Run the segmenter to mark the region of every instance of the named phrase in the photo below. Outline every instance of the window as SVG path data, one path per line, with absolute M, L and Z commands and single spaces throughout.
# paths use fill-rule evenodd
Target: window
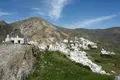
M 18 40 L 19 45 L 20 44 L 20 40 Z
M 13 43 L 14 43 L 14 40 L 10 41 Z

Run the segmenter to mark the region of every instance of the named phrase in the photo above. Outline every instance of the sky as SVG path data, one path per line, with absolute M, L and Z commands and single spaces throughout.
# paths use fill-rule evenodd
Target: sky
M 76 28 L 80 28 L 97 29 L 101 29 L 113 27 L 120 26 L 120 0 L 0 0 L 0 20 L 4 20 L 9 23 L 15 22 L 17 21 L 26 19 L 32 17 L 39 17 L 44 19 L 58 26 L 69 28 L 73 28 L 72 29 Z

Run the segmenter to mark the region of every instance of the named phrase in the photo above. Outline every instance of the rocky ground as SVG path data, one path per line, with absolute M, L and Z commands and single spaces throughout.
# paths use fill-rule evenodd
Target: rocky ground
M 37 53 L 34 52 L 37 51 L 33 49 L 36 49 L 28 45 L 13 44 L 9 45 L 11 44 L 3 44 L 1 45 L 0 46 L 0 80 L 22 80 L 26 78 L 30 73 L 32 70 L 33 72 L 33 66 L 35 61 L 35 57 L 32 55 Z

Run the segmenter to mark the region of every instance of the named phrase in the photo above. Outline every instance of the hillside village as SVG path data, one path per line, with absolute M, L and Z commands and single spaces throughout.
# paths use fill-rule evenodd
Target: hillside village
M 88 40 L 83 38 L 77 38 L 76 36 L 74 42 L 73 40 L 69 40 L 65 39 L 63 41 L 58 43 L 57 41 L 56 44 L 50 45 L 49 46 L 44 44 L 39 44 L 39 48 L 43 50 L 47 50 L 46 49 L 53 51 L 59 51 L 66 55 L 67 55 L 67 57 L 71 60 L 77 62 L 75 63 L 79 63 L 85 66 L 88 66 L 92 71 L 96 73 L 105 74 L 109 75 L 109 73 L 105 72 L 102 68 L 102 67 L 94 63 L 88 58 L 87 53 L 83 50 L 87 50 L 96 49 L 98 48 L 97 44 Z M 113 52 L 107 52 L 106 50 L 102 49 L 101 52 L 101 54 L 105 55 L 103 54 L 112 55 L 110 54 L 115 55 L 115 53 Z
M 97 38 L 93 36 L 93 38 L 91 37 L 89 38 L 85 37 L 90 35 L 83 35 L 82 37 L 81 34 L 86 34 L 86 32 L 82 33 L 78 33 L 79 35 L 77 35 L 73 32 L 75 35 L 71 35 L 70 36 L 71 30 L 65 31 L 61 29 L 57 28 L 55 29 L 51 27 L 49 27 L 48 22 L 46 26 L 43 24 L 42 23 L 42 21 L 37 19 L 38 20 L 32 18 L 19 23 L 20 24 L 11 24 L 12 29 L 11 30 L 8 34 L 8 31 L 5 29 L 6 33 L 1 36 L 1 44 L 3 47 L 10 46 L 6 49 L 8 49 L 8 51 L 7 52 L 5 48 L 3 52 L 0 53 L 5 53 L 10 54 L 8 55 L 2 54 L 3 60 L 7 55 L 8 59 L 11 54 L 11 58 L 14 51 L 16 54 L 16 56 L 18 52 L 16 51 L 17 45 L 19 49 L 20 48 L 25 47 L 25 49 L 30 48 L 31 50 L 31 46 L 39 47 L 38 52 L 40 52 L 39 54 L 47 55 L 43 53 L 49 53 L 53 52 L 54 53 L 53 56 L 55 53 L 59 53 L 60 55 L 64 55 L 62 56 L 70 62 L 67 63 L 72 63 L 80 68 L 82 67 L 87 70 L 92 74 L 94 74 L 98 73 L 98 75 L 109 76 L 118 75 L 120 71 L 119 62 L 119 57 L 117 53 L 118 53 L 115 47 L 120 48 L 116 46 L 117 43 L 115 45 L 115 46 L 109 45 L 112 44 L 108 42 L 102 41 L 104 42 L 100 41 L 104 39 L 100 38 L 102 39 L 95 39 Z M 12 69 L 16 69 L 16 66 L 19 66 L 15 64 L 14 61 L 12 61 L 13 63 L 9 63 L 12 65 L 9 67 L 10 66 L 6 67 L 9 68 L 11 72 L 13 72 L 15 71 L 10 69 L 14 64 L 15 67 Z M 22 57 L 23 62 L 21 62 L 21 64 L 23 63 L 24 65 L 24 59 L 29 60 L 29 58 L 25 58 L 26 55 L 23 56 L 24 51 L 21 55 L 21 52 L 20 54 Z M 7 74 L 5 76 L 9 74 L 10 73 L 8 72 L 7 72 L 5 67 L 4 67 L 2 68 L 0 70 L 1 72 L 3 68 L 4 68 L 4 72 Z M 20 76 L 22 76 L 25 74 L 21 72 L 20 71 Z M 14 57 L 17 59 L 16 60 L 20 60 L 19 57 Z M 56 57 L 55 55 L 54 58 L 58 58 L 58 60 L 60 56 Z M 9 49 L 11 51 L 13 48 L 13 51 L 9 53 Z M 2 64 L 2 66 L 5 66 L 7 64 Z M 105 38 L 106 41 L 110 38 Z M 1 52 L 2 50 L 4 48 L 1 48 Z M 42 24 L 42 26 L 42 27 L 39 25 Z M 4 26 L 3 28 L 6 28 L 7 26 L 6 27 Z M 79 38 L 78 36 L 80 35 L 81 36 Z M 4 62 L 4 60 L 0 61 L 3 62 Z M 15 60 L 15 59 L 10 59 L 12 60 Z M 51 67 L 54 69 L 57 69 L 55 68 Z M 4 29 L 0 30 L 3 31 Z M 44 61 L 46 65 L 46 63 L 44 60 L 43 63 Z M 73 73 L 76 73 L 76 69 L 75 72 Z M 71 68 L 73 66 L 72 64 Z M 68 69 L 70 69 L 69 66 Z M 31 73 L 29 72 L 28 72 L 29 74 Z M 4 77 L 3 80 L 5 80 Z M 31 26 L 33 27 L 28 27 Z M 78 31 L 81 32 L 83 31 Z M 22 50 L 25 51 L 27 50 Z M 30 68 L 33 69 L 35 68 Z M 68 72 L 70 71 L 65 71 Z M 3 74 L 5 73 L 0 73 Z M 27 73 L 27 75 L 26 78 L 28 75 Z M 9 79 L 12 80 L 14 79 Z M 26 26 L 27 24 L 27 28 Z
M 0 80 L 120 80 L 120 0 L 0 0 Z
M 69 59 L 76 62 L 77 63 L 79 63 L 85 66 L 88 66 L 92 71 L 93 72 L 102 74 L 106 74 L 109 75 L 109 73 L 106 73 L 102 68 L 102 66 L 100 66 L 92 62 L 88 57 L 86 52 L 84 51 L 87 50 L 96 49 L 98 48 L 97 44 L 93 42 L 83 38 L 84 37 L 79 38 L 77 37 L 76 36 L 74 40 L 70 40 L 64 39 L 63 41 L 57 42 L 54 44 L 42 44 L 44 43 L 39 44 L 36 42 L 32 41 L 26 42 L 24 38 L 19 38 L 19 36 L 15 37 L 10 37 L 8 34 L 7 37 L 6 36 L 5 41 L 3 41 L 4 43 L 9 42 L 14 42 L 11 44 L 25 44 L 25 43 L 29 44 L 33 44 L 39 47 L 41 51 L 42 50 L 46 50 L 55 51 L 59 51 L 66 55 Z M 103 49 L 101 50 L 101 54 L 106 55 L 115 55 L 115 53 L 114 52 L 110 52 Z

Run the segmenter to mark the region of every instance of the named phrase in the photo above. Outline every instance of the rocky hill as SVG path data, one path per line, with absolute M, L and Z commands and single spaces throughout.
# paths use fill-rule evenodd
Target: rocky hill
M 40 18 L 34 17 L 31 18 L 17 22 L 10 24 L 11 26 L 18 30 L 20 30 L 20 33 L 25 37 L 30 38 L 28 39 L 33 40 L 39 42 L 47 42 L 54 41 L 52 42 L 63 39 L 64 38 L 68 37 L 68 35 L 62 31 L 61 31 L 55 27 L 56 26 Z
M 0 20 L 0 26 L 3 26 L 7 24 L 3 19 L 1 22 Z

